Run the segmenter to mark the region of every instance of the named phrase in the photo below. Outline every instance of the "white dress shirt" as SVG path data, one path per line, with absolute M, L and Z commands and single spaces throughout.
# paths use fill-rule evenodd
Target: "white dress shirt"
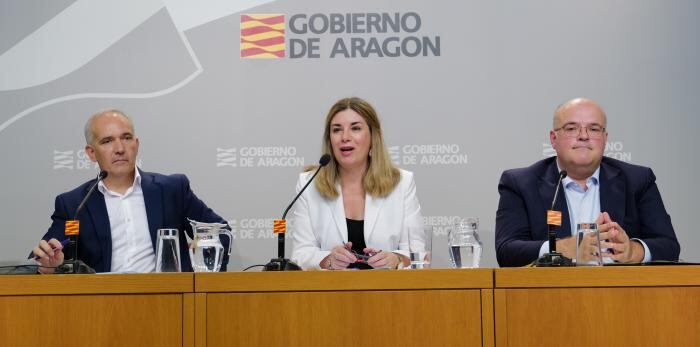
M 155 268 L 155 257 L 149 229 L 143 193 L 141 186 L 141 177 L 137 168 L 135 175 L 134 183 L 123 195 L 109 190 L 101 180 L 97 187 L 104 197 L 107 209 L 111 231 L 112 247 L 111 272 L 153 272 Z

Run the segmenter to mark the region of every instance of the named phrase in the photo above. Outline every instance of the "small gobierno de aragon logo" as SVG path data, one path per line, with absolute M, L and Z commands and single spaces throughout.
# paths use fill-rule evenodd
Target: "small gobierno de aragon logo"
M 281 58 L 285 57 L 285 16 L 282 14 L 242 14 L 240 20 L 240 34 L 241 38 L 240 49 L 240 58 Z

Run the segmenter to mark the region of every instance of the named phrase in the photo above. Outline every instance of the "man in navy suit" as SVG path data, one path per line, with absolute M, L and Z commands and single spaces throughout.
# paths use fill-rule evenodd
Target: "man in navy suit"
M 678 260 L 680 249 L 670 218 L 665 209 L 651 169 L 630 164 L 603 156 L 608 134 L 606 130 L 606 116 L 600 105 L 589 99 L 577 98 L 560 105 L 555 113 L 549 140 L 558 156 L 539 161 L 529 167 L 509 170 L 503 173 L 498 186 L 500 198 L 496 219 L 496 247 L 497 259 L 500 266 L 523 266 L 529 264 L 548 251 L 546 211 L 550 208 L 558 180 L 560 171 L 565 170 L 568 175 L 563 181 L 554 209 L 562 212 L 562 224 L 557 233 L 556 249 L 566 257 L 574 259 L 576 250 L 573 224 L 594 222 L 599 225 L 604 261 L 609 262 L 647 262 L 653 260 Z
M 130 118 L 119 110 L 109 110 L 93 115 L 87 122 L 85 128 L 86 154 L 108 174 L 99 184 L 77 217 L 80 222 L 80 230 L 77 257 L 98 272 L 152 272 L 155 268 L 155 250 L 157 228 L 174 228 L 179 230 L 182 271 L 192 270 L 184 234 L 185 230 L 192 232 L 187 218 L 202 222 L 213 222 L 226 223 L 223 219 L 204 204 L 191 190 L 187 178 L 183 175 L 164 175 L 142 171 L 135 166 L 139 147 L 139 141 Z M 65 260 L 60 239 L 65 239 L 64 230 L 66 220 L 72 219 L 77 207 L 95 180 L 91 180 L 71 191 L 57 196 L 51 226 L 33 252 L 39 259 L 41 273 L 50 273 Z M 223 260 L 222 271 L 225 271 L 228 257 Z M 223 238 L 224 246 L 228 248 L 227 238 Z

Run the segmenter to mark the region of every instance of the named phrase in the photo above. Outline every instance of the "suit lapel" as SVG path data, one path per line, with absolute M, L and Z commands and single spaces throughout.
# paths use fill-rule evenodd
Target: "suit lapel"
M 92 222 L 96 234 L 99 241 L 99 245 L 105 266 L 106 270 L 111 268 L 112 249 L 111 240 L 111 227 L 104 197 L 104 195 L 99 190 L 94 192 L 89 198 L 85 206 L 85 209 L 88 215 Z
M 545 211 L 551 209 L 551 202 L 554 197 L 559 174 L 558 169 L 556 164 L 556 160 L 553 160 L 540 178 L 539 191 L 542 203 Z M 554 209 L 562 212 L 562 224 L 557 231 L 557 237 L 561 238 L 571 236 L 571 228 L 568 207 L 564 190 L 562 185 L 559 190 Z M 546 211 L 543 216 L 546 224 Z
M 159 184 L 155 182 L 154 176 L 139 170 L 141 177 L 141 186 L 143 193 L 147 216 L 148 221 L 149 231 L 154 249 L 156 244 L 156 231 L 163 226 L 163 218 L 164 216 L 162 198 L 162 189 Z
M 343 243 L 348 242 L 348 235 L 346 219 L 344 211 L 343 199 L 342 190 L 339 184 L 335 186 L 340 195 L 333 200 L 327 199 L 329 208 L 334 221 Z
M 369 194 L 367 192 L 365 199 L 365 209 L 364 213 L 365 217 L 364 226 L 364 233 L 365 241 L 369 240 L 377 221 L 379 213 L 386 199 L 384 198 L 374 198 Z
M 626 188 L 625 183 L 620 174 L 620 170 L 604 162 L 601 162 L 600 179 L 600 202 L 601 212 L 608 212 L 612 220 L 622 224 L 625 214 L 625 204 Z
M 366 194 L 365 199 L 364 233 L 365 241 L 369 240 L 370 236 L 373 231 L 377 221 L 379 213 L 386 199 L 384 198 L 374 198 L 368 194 Z M 348 235 L 346 218 L 344 208 L 342 190 L 339 184 L 336 188 L 339 192 L 339 196 L 335 200 L 330 200 L 328 205 L 334 221 L 344 243 L 348 241 Z

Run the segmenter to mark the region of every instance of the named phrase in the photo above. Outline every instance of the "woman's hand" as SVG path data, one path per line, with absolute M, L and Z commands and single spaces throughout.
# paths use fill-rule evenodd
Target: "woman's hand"
M 347 244 L 341 245 L 336 246 L 332 249 L 330 254 L 321 261 L 321 267 L 326 269 L 333 270 L 337 270 L 346 269 L 350 264 L 355 263 L 357 259 L 349 250 L 352 246 L 352 242 L 348 242 Z
M 367 264 L 375 268 L 387 268 L 394 269 L 398 268 L 399 264 L 403 263 L 403 257 L 399 254 L 387 251 L 378 250 L 373 248 L 367 248 L 363 249 L 364 254 L 374 254 L 368 260 Z

